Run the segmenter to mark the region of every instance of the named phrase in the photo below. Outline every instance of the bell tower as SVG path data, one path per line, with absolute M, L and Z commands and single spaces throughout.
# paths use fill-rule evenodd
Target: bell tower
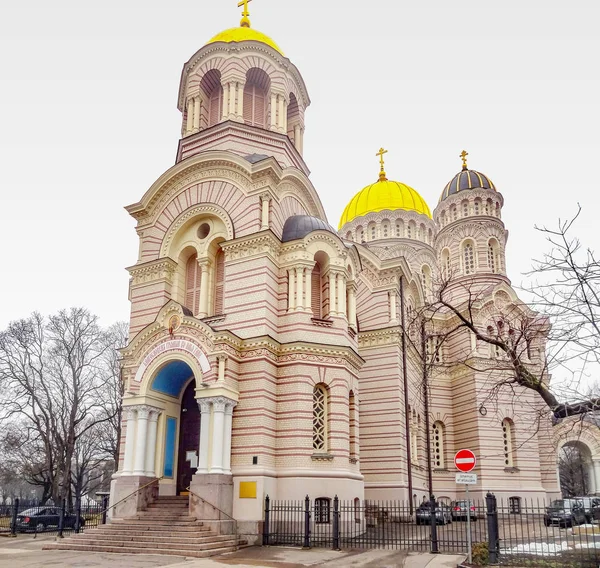
M 252 28 L 248 3 L 252 0 L 244 0 L 238 4 L 243 10 L 239 27 L 228 29 L 216 35 L 184 64 L 179 88 L 178 107 L 182 115 L 181 137 L 177 155 L 177 162 L 211 150 L 229 151 L 256 161 L 271 156 L 275 157 L 282 167 L 297 167 L 305 173 L 310 173 L 303 160 L 304 114 L 311 101 L 299 71 L 270 37 Z

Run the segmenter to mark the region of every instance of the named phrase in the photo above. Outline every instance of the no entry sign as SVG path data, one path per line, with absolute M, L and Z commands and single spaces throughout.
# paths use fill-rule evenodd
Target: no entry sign
M 474 453 L 470 450 L 466 449 L 462 449 L 457 452 L 454 459 L 454 463 L 458 470 L 465 473 L 469 472 L 475 468 L 476 462 L 476 458 Z

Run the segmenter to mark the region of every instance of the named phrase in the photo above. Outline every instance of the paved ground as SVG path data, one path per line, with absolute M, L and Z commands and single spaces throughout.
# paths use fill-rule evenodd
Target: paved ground
M 0 565 L 12 568 L 39 568 L 43 567 L 70 568 L 148 568 L 167 566 L 174 568 L 301 568 L 321 566 L 328 568 L 455 568 L 465 557 L 463 556 L 418 554 L 401 551 L 376 550 L 363 552 L 357 551 L 347 551 L 339 552 L 323 549 L 304 550 L 292 548 L 272 548 L 251 547 L 219 558 L 197 559 L 187 559 L 182 556 L 136 555 L 97 553 L 86 553 L 71 551 L 41 551 L 43 543 L 54 540 L 54 536 L 45 536 L 36 538 L 21 536 L 17 538 L 0 538 Z

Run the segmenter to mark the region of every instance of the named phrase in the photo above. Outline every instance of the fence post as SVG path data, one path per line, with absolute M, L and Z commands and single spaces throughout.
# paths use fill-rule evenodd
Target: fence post
M 431 530 L 431 553 L 435 554 L 439 553 L 437 531 L 437 526 L 436 505 L 435 498 L 433 494 L 431 494 L 430 499 Z
M 13 505 L 13 508 L 11 518 L 11 535 L 16 537 L 17 519 L 18 512 L 19 506 L 19 498 L 15 498 Z
M 62 497 L 61 502 L 61 507 L 60 512 L 57 538 L 63 538 L 64 518 L 66 503 L 66 499 Z
M 79 495 L 78 495 L 76 499 L 76 510 L 75 529 L 75 533 L 79 533 L 80 531 L 81 517 L 81 499 Z
M 109 501 L 109 497 L 108 495 L 104 495 L 103 497 L 102 495 L 102 524 L 106 524 L 107 520 L 107 512 Z
M 268 546 L 269 544 L 270 517 L 270 499 L 268 494 L 265 499 L 265 517 L 263 529 L 263 546 Z
M 339 505 L 339 499 L 337 495 L 335 495 L 333 505 L 334 503 L 333 512 L 333 550 L 340 550 L 339 541 L 339 520 L 340 516 Z
M 310 499 L 308 494 L 305 499 L 304 524 L 304 539 L 303 548 L 310 548 Z
M 498 524 L 497 501 L 496 496 L 489 492 L 486 495 L 487 522 L 488 530 L 488 540 L 489 560 L 490 564 L 498 564 L 499 548 L 499 535 Z

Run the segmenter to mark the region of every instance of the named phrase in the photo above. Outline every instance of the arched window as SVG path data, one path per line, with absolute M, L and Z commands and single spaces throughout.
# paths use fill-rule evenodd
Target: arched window
M 361 505 L 360 500 L 358 497 L 354 499 L 354 515 L 355 523 L 360 523 L 361 521 Z
M 325 386 L 321 384 L 314 386 L 313 395 L 313 449 L 318 452 L 327 452 L 328 423 L 328 394 Z
M 322 277 L 322 271 L 319 262 L 316 262 L 311 274 L 311 304 L 313 316 L 318 319 L 323 319 L 323 314 Z
M 364 232 L 362 226 L 358 226 L 356 230 L 357 240 L 358 243 L 360 243 L 364 242 Z
M 214 304 L 214 314 L 217 315 L 223 314 L 224 310 L 224 283 L 225 279 L 224 268 L 225 270 L 224 261 L 224 254 L 222 250 L 219 250 L 216 255 L 215 262 L 215 281 Z
M 346 235 L 346 239 L 348 240 L 352 240 L 352 232 L 350 231 L 348 231 Z
M 487 199 L 485 205 L 485 214 L 488 215 L 493 215 L 493 204 L 491 199 Z
M 270 87 L 270 80 L 267 74 L 263 70 L 256 68 L 251 68 L 246 75 L 246 83 L 244 88 L 243 109 L 244 123 L 266 129 L 267 103 L 268 95 Z
M 433 465 L 435 469 L 445 469 L 445 452 L 444 441 L 445 429 L 444 424 L 440 421 L 436 421 L 433 425 L 432 433 L 433 459 Z
M 458 213 L 456 205 L 452 206 L 451 211 L 452 221 L 456 221 L 458 218 Z
M 382 223 L 382 236 L 383 238 L 387 238 L 390 236 L 389 231 L 390 224 L 388 220 L 384 220 Z
M 462 216 L 464 217 L 468 217 L 469 215 L 469 208 L 468 201 L 463 201 L 462 204 Z
M 201 127 L 206 128 L 218 124 L 222 117 L 223 103 L 223 89 L 221 83 L 221 76 L 219 70 L 213 69 L 205 74 L 202 79 L 200 85 L 201 90 L 205 95 L 206 104 L 202 103 L 201 114 Z
M 404 237 L 404 224 L 402 220 L 396 220 L 395 229 L 396 227 L 396 238 L 400 238 Z
M 194 315 L 197 315 L 199 310 L 199 305 L 201 281 L 201 270 L 198 262 L 198 258 L 197 254 L 193 254 L 188 260 L 186 266 L 185 289 L 185 306 L 192 311 Z
M 481 201 L 480 199 L 476 199 L 474 202 L 474 214 L 476 215 L 480 215 L 481 211 Z
M 431 245 L 433 244 L 433 233 L 431 229 L 429 229 L 428 234 L 428 244 Z
M 373 222 L 373 224 L 369 225 L 369 240 L 375 240 L 376 238 L 376 226 Z
M 443 210 L 440 216 L 440 223 L 441 227 L 444 227 L 446 224 L 446 212 L 444 211 Z
M 503 445 L 504 457 L 504 463 L 505 467 L 514 467 L 514 448 L 513 446 L 514 430 L 512 421 L 508 418 L 505 418 L 502 422 Z
M 427 361 L 434 364 L 442 362 L 442 345 L 439 336 L 428 336 L 426 343 L 426 351 Z
M 289 98 L 289 103 L 287 109 L 287 126 L 288 130 L 287 135 L 293 142 L 297 149 L 299 146 L 300 140 L 295 139 L 296 135 L 296 131 L 295 127 L 300 125 L 300 117 L 299 108 L 296 96 L 292 93 L 290 93 Z
M 411 239 L 412 238 L 416 238 L 416 225 L 413 220 L 408 223 L 407 230 L 407 238 Z
M 447 279 L 451 276 L 451 268 L 450 253 L 449 249 L 445 248 L 442 252 L 442 256 L 441 257 L 443 276 Z
M 356 460 L 357 456 L 357 445 L 356 428 L 357 416 L 355 398 L 354 392 L 350 390 L 349 397 L 349 456 L 350 460 Z
M 498 249 L 498 242 L 494 239 L 490 239 L 488 243 L 488 267 L 491 273 L 499 273 L 500 271 Z
M 431 294 L 431 268 L 427 265 L 423 265 L 421 269 L 421 277 L 424 296 L 427 297 Z
M 500 205 L 497 201 L 495 204 L 495 216 L 499 218 L 501 217 L 500 206 Z
M 464 274 L 468 275 L 475 273 L 475 258 L 474 243 L 470 240 L 463 243 L 463 266 Z

